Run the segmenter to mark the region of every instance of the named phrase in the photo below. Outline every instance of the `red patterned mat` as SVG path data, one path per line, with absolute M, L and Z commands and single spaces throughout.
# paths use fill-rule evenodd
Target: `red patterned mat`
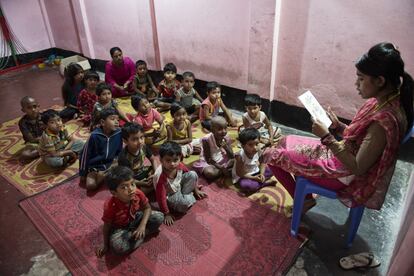
M 219 188 L 213 184 L 204 188 L 209 198 L 197 202 L 186 215 L 176 221 L 174 225 L 169 227 L 162 225 L 160 233 L 155 237 L 151 238 L 127 257 L 118 257 L 110 254 L 102 259 L 95 258 L 94 249 L 102 244 L 102 223 L 101 219 L 103 202 L 111 194 L 106 190 L 101 190 L 92 197 L 86 196 L 86 192 L 77 185 L 79 178 L 75 179 L 28 198 L 20 202 L 21 207 L 48 241 L 71 272 L 75 275 L 163 275 L 231 275 L 235 273 L 249 275 L 280 275 L 288 269 L 304 243 L 304 239 L 295 239 L 290 236 L 290 220 L 283 216 L 238 195 L 232 190 Z

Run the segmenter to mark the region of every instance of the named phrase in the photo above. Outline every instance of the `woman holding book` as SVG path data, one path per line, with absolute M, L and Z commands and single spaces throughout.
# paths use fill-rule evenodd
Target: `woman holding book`
M 381 209 L 394 170 L 400 143 L 413 124 L 413 79 L 404 69 L 404 63 L 398 50 L 390 43 L 381 43 L 374 46 L 356 62 L 357 76 L 356 87 L 361 97 L 367 100 L 357 113 L 349 125 L 340 122 L 337 117 L 329 108 L 327 113 L 332 122 L 328 130 L 318 119 L 313 121 L 312 132 L 321 139 L 296 136 L 286 136 L 275 146 L 265 151 L 263 158 L 293 198 L 295 189 L 295 182 L 292 175 L 303 176 L 317 184 L 332 190 L 336 190 L 339 198 L 346 206 L 351 207 L 361 205 L 374 209 Z M 316 202 L 309 194 L 304 206 L 305 212 L 317 203 Z

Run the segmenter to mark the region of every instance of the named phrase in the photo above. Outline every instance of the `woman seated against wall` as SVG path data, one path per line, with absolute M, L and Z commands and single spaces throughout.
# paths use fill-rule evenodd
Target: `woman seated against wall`
M 382 205 L 395 168 L 398 150 L 402 140 L 413 124 L 413 80 L 409 74 L 404 71 L 404 63 L 398 50 L 391 43 L 381 43 L 372 47 L 367 53 L 362 56 L 356 64 L 357 74 L 356 87 L 361 97 L 367 100 L 357 113 L 349 126 L 339 122 L 337 117 L 328 108 L 328 114 L 333 123 L 328 130 L 320 121 L 313 121 L 312 132 L 322 139 L 318 139 L 295 136 L 286 136 L 274 147 L 267 150 L 264 154 L 265 161 L 293 198 L 295 189 L 295 181 L 291 174 L 304 177 L 321 186 L 332 190 L 336 190 L 339 198 L 346 206 L 351 207 L 361 205 L 374 209 L 380 209 Z M 309 194 L 303 208 L 305 212 L 317 203 L 316 202 Z M 334 137 L 340 137 L 339 141 Z
M 127 96 L 134 93 L 132 82 L 134 78 L 136 70 L 135 65 L 131 59 L 127 57 L 123 57 L 122 50 L 118 47 L 114 47 L 110 49 L 112 61 L 107 62 L 105 69 L 105 82 L 112 86 L 112 93 L 113 97 L 120 97 Z

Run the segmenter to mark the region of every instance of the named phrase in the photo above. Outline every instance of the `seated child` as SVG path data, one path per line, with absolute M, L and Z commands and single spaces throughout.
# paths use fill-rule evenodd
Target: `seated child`
M 243 148 L 237 153 L 235 155 L 235 161 L 232 172 L 233 183 L 238 183 L 243 190 L 249 192 L 254 192 L 266 185 L 269 185 L 274 183 L 271 179 L 272 175 L 273 175 L 271 171 L 262 160 L 261 152 L 259 148 L 260 138 L 260 132 L 255 128 L 244 128 L 239 134 L 239 141 Z
M 84 144 L 84 141 L 76 139 L 71 136 L 69 136 L 67 131 L 63 124 L 58 112 L 52 109 L 49 109 L 42 113 L 41 120 L 47 126 L 39 141 L 39 149 L 40 155 L 46 164 L 53 168 L 59 168 L 74 163 L 77 159 L 79 154 L 83 148 Z
M 128 168 L 121 165 L 111 168 L 105 180 L 112 195 L 113 196 L 105 201 L 102 219 L 104 223 L 103 230 L 103 247 L 96 249 L 96 256 L 101 257 L 111 249 L 113 253 L 120 255 L 126 254 L 131 252 L 140 246 L 144 241 L 145 236 L 159 232 L 159 228 L 164 219 L 164 215 L 160 212 L 156 211 L 152 211 L 147 196 L 135 186 L 135 182 L 133 178 L 133 172 Z
M 200 143 L 199 139 L 192 139 L 192 126 L 191 122 L 187 118 L 187 113 L 185 108 L 181 106 L 176 103 L 172 103 L 170 111 L 172 118 L 173 116 L 173 121 L 169 122 L 166 126 L 167 130 L 167 137 L 168 141 L 172 141 L 177 143 L 181 145 L 182 153 L 183 157 L 187 157 L 194 153 L 200 153 Z
M 100 121 L 100 119 L 99 114 L 105 109 L 111 109 L 115 111 L 115 112 L 123 122 L 121 125 L 124 123 L 129 121 L 125 114 L 120 108 L 116 100 L 112 99 L 112 95 L 111 88 L 108 84 L 104 83 L 99 83 L 96 89 L 96 93 L 98 97 L 98 101 L 95 103 L 92 114 L 92 121 L 93 127 L 91 128 L 95 128 Z
M 98 100 L 98 97 L 96 93 L 96 88 L 99 81 L 99 75 L 94 71 L 88 71 L 85 75 L 84 79 L 85 87 L 80 93 L 77 100 L 77 107 L 81 114 L 82 121 L 85 126 L 90 126 L 91 122 L 92 115 L 95 104 Z
M 230 176 L 234 161 L 234 156 L 232 151 L 230 138 L 227 135 L 227 121 L 222 116 L 216 116 L 211 119 L 211 132 L 201 139 L 202 150 L 200 155 L 200 159 L 193 164 L 193 168 L 200 174 L 205 177 L 209 182 L 225 176 Z
M 119 130 L 118 116 L 114 109 L 103 109 L 100 115 L 99 127 L 92 131 L 84 149 L 81 153 L 79 174 L 81 178 L 81 186 L 86 185 L 86 190 L 93 190 L 97 189 L 104 179 L 105 173 L 110 167 L 114 159 L 117 158 L 122 149 L 122 136 L 120 128 Z
M 131 169 L 134 174 L 135 183 L 144 194 L 149 194 L 153 189 L 152 180 L 152 176 L 157 165 L 156 164 L 155 159 L 149 146 L 145 144 L 144 132 L 142 126 L 134 122 L 127 122 L 122 129 L 122 136 L 125 146 L 118 157 L 118 165 L 125 166 Z M 151 166 L 144 166 L 145 158 L 149 159 Z
M 41 117 L 39 110 L 39 105 L 35 99 L 28 96 L 24 96 L 20 102 L 22 110 L 25 114 L 18 122 L 19 128 L 22 134 L 26 145 L 21 154 L 21 158 L 24 160 L 30 160 L 39 157 L 39 153 L 38 148 L 39 141 L 42 134 L 45 129 L 45 124 L 42 122 Z
M 84 73 L 83 69 L 79 64 L 75 63 L 71 63 L 64 69 L 64 77 L 65 75 L 64 83 L 62 86 L 62 97 L 64 102 L 65 108 L 60 111 L 59 115 L 63 120 L 67 121 L 72 119 L 77 118 L 79 111 L 77 107 L 77 102 L 78 96 L 80 92 L 83 88 L 83 83 Z
M 150 104 L 147 99 L 138 95 L 131 96 L 131 104 L 134 109 L 137 113 L 135 117 L 131 118 L 132 121 L 137 123 L 141 125 L 144 129 L 145 143 L 151 145 L 156 143 L 166 138 L 166 131 L 164 123 L 164 118 L 156 109 L 152 108 Z M 157 129 L 153 127 L 154 122 L 158 122 L 159 126 Z
M 223 112 L 226 119 L 230 126 L 234 127 L 237 125 L 237 121 L 233 119 L 231 114 L 223 102 L 221 98 L 221 86 L 217 82 L 213 81 L 207 83 L 207 97 L 201 104 L 200 112 L 199 117 L 201 124 L 206 130 L 211 131 L 211 119 L 219 115 L 220 107 Z
M 243 114 L 242 118 L 243 122 L 243 128 L 253 127 L 259 130 L 260 134 L 260 142 L 266 145 L 273 145 L 274 141 L 278 140 L 281 136 L 281 130 L 277 127 L 273 132 L 273 128 L 271 122 L 263 111 L 261 111 L 261 99 L 259 95 L 253 94 L 248 94 L 245 98 L 245 106 L 247 112 Z
M 161 146 L 159 152 L 161 164 L 162 165 L 157 168 L 153 178 L 153 182 L 156 194 L 156 199 L 160 209 L 165 214 L 164 223 L 167 225 L 173 225 L 174 219 L 169 208 L 173 211 L 181 213 L 186 213 L 189 208 L 196 202 L 196 198 L 202 199 L 207 195 L 204 192 L 200 191 L 197 184 L 198 180 L 198 175 L 193 171 L 189 171 L 186 166 L 182 163 L 181 147 L 177 143 L 168 141 Z
M 160 111 L 164 111 L 169 110 L 171 104 L 175 99 L 175 95 L 176 91 L 180 88 L 180 82 L 176 80 L 177 68 L 173 63 L 169 63 L 164 66 L 163 72 L 164 74 L 164 79 L 159 83 L 158 90 L 160 93 L 159 98 L 153 103 L 158 107 Z
M 133 87 L 136 93 L 137 94 L 143 97 L 146 97 L 149 102 L 153 102 L 157 97 L 159 92 L 157 88 L 155 86 L 151 77 L 148 73 L 147 67 L 147 63 L 146 62 L 142 60 L 138 60 L 135 65 L 136 67 L 136 74 L 133 81 Z
M 193 122 L 198 119 L 199 111 L 201 104 L 203 100 L 199 94 L 194 88 L 195 80 L 195 75 L 191 72 L 184 72 L 182 76 L 183 76 L 182 87 L 176 91 L 175 95 L 177 104 L 178 103 L 185 108 L 187 112 L 190 116 L 190 120 Z

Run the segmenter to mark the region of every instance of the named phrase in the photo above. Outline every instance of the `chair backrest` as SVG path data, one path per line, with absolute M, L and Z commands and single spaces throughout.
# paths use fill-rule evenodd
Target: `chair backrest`
M 410 131 L 406 135 L 402 141 L 401 144 L 403 144 L 407 142 L 414 134 L 414 125 L 413 125 Z

